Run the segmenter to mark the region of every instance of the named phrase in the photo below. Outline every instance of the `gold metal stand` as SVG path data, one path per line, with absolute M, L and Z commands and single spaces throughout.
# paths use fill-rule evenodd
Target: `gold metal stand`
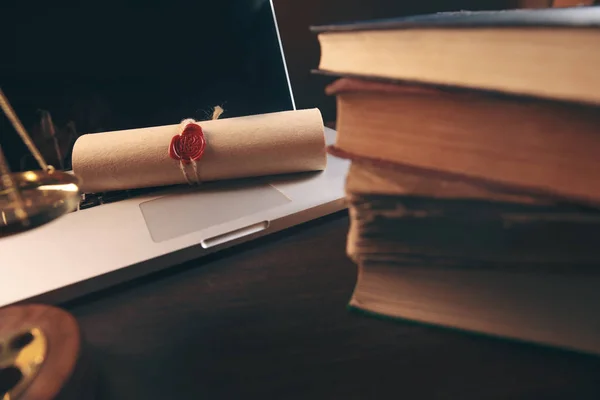
M 20 121 L 2 90 L 0 88 L 0 106 L 12 125 L 37 161 L 42 170 L 17 173 L 11 173 L 3 152 L 0 145 L 0 238 L 37 227 L 53 220 L 75 209 L 80 199 L 79 180 L 76 176 L 65 172 L 55 170 L 52 166 L 47 164 L 33 142 Z

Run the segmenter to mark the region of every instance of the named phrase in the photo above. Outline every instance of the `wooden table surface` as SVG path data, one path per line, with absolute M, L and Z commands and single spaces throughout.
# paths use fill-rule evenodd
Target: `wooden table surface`
M 344 251 L 348 221 L 345 213 L 341 213 L 170 270 L 64 305 L 78 320 L 100 372 L 100 399 L 233 399 L 248 398 L 337 399 L 414 398 L 427 399 L 600 399 L 600 358 L 408 323 L 380 320 L 349 312 L 346 307 L 356 279 L 356 268 L 347 258 Z

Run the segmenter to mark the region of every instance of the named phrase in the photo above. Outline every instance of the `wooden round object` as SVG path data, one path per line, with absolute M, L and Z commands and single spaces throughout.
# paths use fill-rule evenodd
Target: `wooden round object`
M 55 307 L 43 305 L 18 305 L 0 309 L 0 400 L 48 400 L 95 399 L 95 381 L 89 360 L 82 350 L 84 349 L 78 325 L 74 317 L 65 311 Z

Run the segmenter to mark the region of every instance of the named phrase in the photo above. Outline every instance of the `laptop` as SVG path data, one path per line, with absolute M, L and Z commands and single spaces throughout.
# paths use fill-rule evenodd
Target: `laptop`
M 29 17 L 48 18 L 60 30 L 69 18 L 75 18 L 69 27 L 71 34 L 62 36 L 61 48 L 80 45 L 88 49 L 73 53 L 75 65 L 41 66 L 32 76 L 40 81 L 24 85 L 14 78 L 15 88 L 6 88 L 5 92 L 21 93 L 24 100 L 15 102 L 24 110 L 27 99 L 43 99 L 42 106 L 51 109 L 65 103 L 70 93 L 83 99 L 99 94 L 111 100 L 102 127 L 106 131 L 174 124 L 185 118 L 207 119 L 205 114 L 212 105 L 221 105 L 226 111 L 222 118 L 296 109 L 272 1 L 229 1 L 229 7 L 221 2 L 199 2 L 198 10 L 156 9 L 134 10 L 140 21 L 132 23 L 126 11 L 103 10 L 100 4 L 95 12 L 98 22 L 76 20 L 82 10 L 57 10 L 51 18 L 52 9 L 40 0 L 40 7 L 49 9 Z M 78 210 L 39 228 L 0 240 L 0 306 L 22 302 L 37 301 L 56 304 L 237 245 L 344 209 L 344 180 L 349 165 L 347 161 L 328 156 L 325 171 L 204 183 L 198 187 L 181 186 L 122 192 L 85 195 Z M 325 128 L 326 144 L 334 143 L 336 131 Z M 45 21 L 28 21 L 43 31 Z M 116 39 L 105 35 L 107 30 L 114 31 Z M 64 89 L 56 87 L 63 77 Z M 185 37 L 184 43 L 175 43 L 177 38 Z M 105 32 L 97 37 L 98 28 Z M 186 89 L 174 90 L 179 84 Z M 125 34 L 125 28 L 135 31 Z

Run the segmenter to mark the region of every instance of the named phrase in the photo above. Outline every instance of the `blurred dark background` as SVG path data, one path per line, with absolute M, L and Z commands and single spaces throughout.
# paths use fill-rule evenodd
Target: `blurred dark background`
M 145 2 L 137 6 L 123 1 L 85 2 L 69 6 L 41 0 L 3 0 L 0 4 L 0 32 L 3 38 L 3 48 L 0 54 L 0 84 L 50 163 L 58 167 L 52 139 L 39 134 L 39 109 L 49 110 L 56 125 L 64 136 L 60 143 L 67 160 L 75 134 L 175 123 L 182 118 L 206 119 L 213 105 L 222 105 L 226 110 L 225 118 L 290 108 L 288 95 L 278 82 L 282 81 L 281 71 L 268 59 L 276 44 L 262 45 L 263 38 L 273 36 L 268 21 L 268 0 L 249 0 Z M 318 65 L 320 53 L 316 36 L 308 30 L 313 25 L 444 11 L 498 9 L 549 6 L 550 0 L 422 0 L 418 2 L 395 0 L 273 0 L 297 108 L 320 107 L 326 122 L 331 125 L 335 120 L 335 101 L 324 95 L 324 86 L 333 79 L 310 73 Z M 14 171 L 36 167 L 23 145 L 5 118 L 0 116 L 0 141 Z M 156 107 L 165 99 L 170 99 L 167 107 Z M 157 76 L 169 77 L 158 81 Z

